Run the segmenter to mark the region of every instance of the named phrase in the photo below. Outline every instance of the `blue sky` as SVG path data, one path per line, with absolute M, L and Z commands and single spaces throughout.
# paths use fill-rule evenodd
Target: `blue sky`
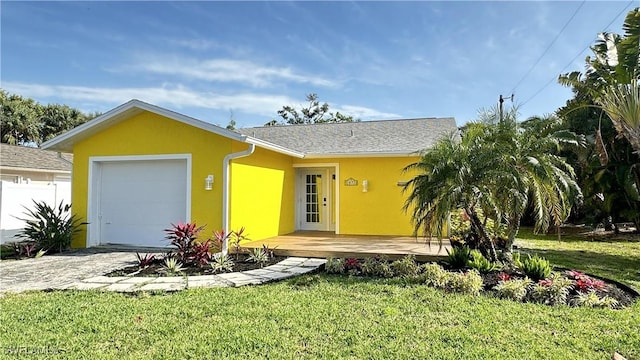
M 571 91 L 556 83 L 558 73 L 584 69 L 584 60 L 598 32 L 606 30 L 620 33 L 624 17 L 639 1 L 493 2 L 66 2 L 1 2 L 1 88 L 44 103 L 63 103 L 88 111 L 106 111 L 134 97 L 215 124 L 226 125 L 232 113 L 239 126 L 257 126 L 278 118 L 276 111 L 284 105 L 302 105 L 306 94 L 314 92 L 336 110 L 363 120 L 454 116 L 459 125 L 476 118 L 478 109 L 496 105 L 499 95 L 514 95 L 522 117 L 551 113 L 571 97 Z

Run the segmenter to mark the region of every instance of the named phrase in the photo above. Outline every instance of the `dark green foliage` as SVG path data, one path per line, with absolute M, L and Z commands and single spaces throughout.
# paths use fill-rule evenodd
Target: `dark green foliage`
M 56 207 L 52 207 L 44 202 L 38 202 L 34 201 L 34 209 L 29 209 L 24 213 L 28 218 L 20 218 L 26 223 L 25 228 L 18 232 L 16 237 L 35 242 L 39 248 L 52 252 L 61 252 L 69 248 L 72 240 L 73 235 L 79 231 L 80 222 L 75 216 L 70 213 L 71 205 L 62 202 Z
M 451 267 L 455 269 L 460 269 L 466 267 L 471 259 L 471 251 L 469 247 L 465 246 L 461 247 L 452 248 L 450 252 L 447 248 L 448 257 L 446 261 L 449 265 Z
M 499 265 L 490 261 L 484 257 L 480 251 L 476 250 L 471 250 L 471 259 L 467 265 L 472 268 L 475 269 L 481 273 L 488 273 L 495 270 L 499 269 L 500 267 Z
M 285 121 L 280 123 L 274 120 L 264 125 L 267 126 L 283 125 L 292 124 L 303 124 L 326 123 L 352 122 L 354 121 L 353 117 L 342 114 L 339 112 L 333 113 L 329 111 L 329 104 L 327 103 L 320 104 L 317 94 L 312 93 L 305 96 L 308 103 L 307 107 L 303 107 L 300 112 L 291 106 L 285 106 L 280 110 L 278 110 L 278 115 Z
M 530 278 L 534 281 L 537 281 L 545 279 L 550 276 L 551 270 L 551 266 L 549 261 L 544 258 L 534 255 L 533 257 L 529 256 L 526 259 L 522 260 L 522 266 L 521 270 Z

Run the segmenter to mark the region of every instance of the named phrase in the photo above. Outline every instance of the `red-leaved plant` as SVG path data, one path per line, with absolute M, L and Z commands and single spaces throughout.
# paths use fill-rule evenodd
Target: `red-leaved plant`
M 357 258 L 349 258 L 345 260 L 345 270 L 349 271 L 350 270 L 357 270 L 360 268 L 360 264 Z
M 583 273 L 578 271 L 571 270 L 566 272 L 567 276 L 575 281 L 574 286 L 578 291 L 584 293 L 596 290 L 604 290 L 606 286 L 604 281 L 594 279 Z
M 141 254 L 136 252 L 136 256 L 138 263 L 138 267 L 142 269 L 147 267 L 153 263 L 156 259 L 154 254 L 146 253 L 148 254 L 142 255 Z
M 508 273 L 502 272 L 501 271 L 498 275 L 498 278 L 502 281 L 504 282 L 510 280 L 511 278 L 511 277 Z
M 198 243 L 196 241 L 198 234 L 204 229 L 204 225 L 199 227 L 194 223 L 183 223 L 179 222 L 178 224 L 171 224 L 172 227 L 163 231 L 167 234 L 165 238 L 170 241 L 170 245 L 175 247 L 176 249 L 172 252 L 176 259 L 184 264 L 191 263 L 193 259 L 194 253 L 196 251 L 195 247 Z

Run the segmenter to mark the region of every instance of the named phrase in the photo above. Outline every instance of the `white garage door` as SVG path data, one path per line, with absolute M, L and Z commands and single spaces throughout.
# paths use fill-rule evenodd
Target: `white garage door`
M 101 176 L 99 190 L 98 216 L 100 224 L 100 244 L 119 244 L 160 247 L 168 245 L 163 230 L 169 227 L 171 223 L 184 222 L 187 215 L 187 160 L 142 160 L 140 161 L 125 161 L 103 162 L 101 166 Z

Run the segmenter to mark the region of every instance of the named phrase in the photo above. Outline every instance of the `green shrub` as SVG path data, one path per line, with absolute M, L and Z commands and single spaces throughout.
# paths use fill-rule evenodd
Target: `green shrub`
M 262 248 L 255 248 L 250 252 L 249 257 L 249 261 L 255 262 L 260 264 L 260 267 L 263 267 L 265 263 L 269 262 L 269 256 L 267 252 Z
M 605 296 L 601 298 L 593 291 L 586 293 L 579 293 L 576 298 L 572 299 L 572 304 L 575 306 L 589 307 L 596 308 L 615 308 L 619 304 L 617 300 L 608 296 Z
M 511 263 L 517 268 L 522 270 L 523 264 L 521 260 L 521 253 L 517 252 L 513 252 L 511 256 Z
M 527 294 L 527 290 L 531 282 L 528 278 L 523 279 L 515 279 L 504 281 L 500 281 L 494 288 L 499 298 L 509 299 L 516 301 L 522 301 Z
M 550 275 L 551 271 L 551 266 L 549 261 L 537 255 L 533 257 L 529 256 L 522 261 L 522 265 L 521 270 L 530 278 L 534 281 L 537 281 L 545 279 Z
M 471 250 L 471 258 L 473 259 L 468 262 L 468 266 L 479 271 L 481 273 L 488 273 L 501 267 L 497 264 L 492 262 L 485 258 L 479 250 Z
M 345 260 L 341 258 L 328 258 L 326 263 L 325 264 L 325 270 L 327 273 L 334 274 L 340 274 L 345 272 Z
M 573 281 L 564 277 L 558 273 L 552 273 L 548 279 L 542 280 L 535 284 L 533 286 L 531 290 L 531 297 L 533 301 L 549 305 L 555 305 L 566 304 L 568 295 L 573 284 Z
M 414 255 L 405 255 L 402 259 L 394 261 L 391 265 L 393 272 L 396 276 L 407 277 L 414 276 L 418 273 L 419 267 L 416 262 Z
M 446 261 L 452 268 L 456 269 L 460 269 L 466 267 L 471 258 L 471 250 L 466 245 L 462 247 L 456 247 L 451 249 L 451 251 L 447 250 L 448 256 Z
M 164 264 L 164 269 L 166 273 L 173 274 L 177 274 L 183 271 L 184 270 L 183 263 L 179 262 L 177 258 L 173 257 L 169 257 L 165 259 Z
M 61 252 L 69 248 L 72 240 L 73 235 L 79 231 L 80 222 L 75 216 L 70 213 L 71 208 L 70 204 L 64 205 L 62 201 L 57 207 L 52 207 L 44 202 L 38 202 L 34 200 L 34 209 L 27 209 L 24 214 L 28 217 L 20 220 L 25 221 L 26 224 L 24 228 L 16 234 L 16 237 L 33 241 L 37 244 L 38 248 L 44 249 L 53 252 Z
M 367 276 L 374 276 L 378 277 L 387 278 L 393 277 L 394 274 L 392 269 L 385 256 L 367 257 L 360 265 L 360 270 L 362 275 Z
M 429 263 L 423 265 L 421 269 L 422 273 L 418 277 L 418 279 L 421 283 L 438 288 L 444 289 L 448 286 L 451 278 L 449 273 L 438 264 L 434 263 Z
M 474 295 L 478 295 L 482 289 L 483 285 L 483 280 L 479 273 L 475 270 L 471 270 L 465 273 L 450 273 L 450 279 L 449 286 L 451 290 L 462 293 Z
M 220 254 L 213 257 L 213 259 L 210 263 L 211 268 L 215 273 L 224 271 L 229 272 L 233 271 L 234 263 L 230 257 L 227 255 Z

